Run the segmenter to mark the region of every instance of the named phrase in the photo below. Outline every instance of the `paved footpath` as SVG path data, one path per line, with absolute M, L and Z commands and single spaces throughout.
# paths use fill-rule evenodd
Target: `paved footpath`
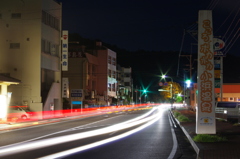
M 229 140 L 225 142 L 205 143 L 201 143 L 195 142 L 191 139 L 197 134 L 195 133 L 196 127 L 196 112 L 191 111 L 183 108 L 179 108 L 175 109 L 177 110 L 182 114 L 188 117 L 191 121 L 189 122 L 183 122 L 179 123 L 185 134 L 188 138 L 190 142 L 195 150 L 198 156 L 197 158 L 200 159 L 240 159 L 240 126 L 233 126 L 233 124 L 229 122 L 216 120 L 216 134 L 220 136 L 226 137 Z

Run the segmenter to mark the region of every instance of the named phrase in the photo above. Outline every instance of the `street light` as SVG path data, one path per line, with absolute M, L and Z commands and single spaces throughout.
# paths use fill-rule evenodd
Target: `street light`
M 171 106 L 173 109 L 173 85 L 172 87 L 173 83 L 173 79 L 171 77 L 164 75 L 160 76 L 164 79 L 166 78 L 170 78 L 172 83 L 171 85 L 170 83 L 171 87 Z

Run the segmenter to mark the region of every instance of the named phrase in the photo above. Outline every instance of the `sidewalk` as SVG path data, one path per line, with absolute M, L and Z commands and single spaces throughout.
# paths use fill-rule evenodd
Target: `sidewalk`
M 197 154 L 199 159 L 240 159 L 240 126 L 233 126 L 233 124 L 228 122 L 220 121 L 216 120 L 216 134 L 219 135 L 226 137 L 229 140 L 225 142 L 209 143 L 198 143 L 193 141 L 192 138 L 198 134 L 195 133 L 196 127 L 196 112 L 181 108 L 177 108 L 176 110 L 177 110 L 182 114 L 188 117 L 191 121 L 189 122 L 183 122 L 179 123 L 186 136 L 187 136 L 190 142 L 195 150 Z

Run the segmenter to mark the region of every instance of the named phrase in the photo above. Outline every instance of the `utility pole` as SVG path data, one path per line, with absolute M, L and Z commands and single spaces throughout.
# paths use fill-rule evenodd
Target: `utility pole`
M 137 105 L 137 100 L 138 100 L 137 96 L 138 92 L 137 85 L 136 87 L 136 91 L 135 89 L 136 95 L 136 103 Z
M 139 90 L 140 94 L 140 98 L 139 96 L 140 103 L 141 105 L 141 86 L 140 88 L 140 92 Z
M 179 56 L 187 57 L 187 58 L 189 61 L 189 65 L 186 66 L 189 66 L 189 69 L 185 69 L 185 70 L 189 70 L 189 77 L 192 82 L 192 55 L 181 55 Z M 192 87 L 190 85 L 189 92 L 189 104 L 191 108 L 192 102 L 191 94 L 192 96 L 191 91 Z M 184 76 L 185 78 L 185 75 Z M 185 97 L 184 98 L 185 100 Z
M 131 90 L 131 95 L 132 93 L 131 98 L 131 104 L 135 103 L 134 102 L 133 98 L 134 96 L 134 95 L 133 91 L 134 93 L 133 83 L 133 79 L 131 79 L 131 87 L 132 85 Z
M 188 68 L 190 69 L 185 69 L 188 70 L 189 70 L 189 76 L 191 81 L 192 75 L 192 55 L 181 55 L 179 56 L 187 57 L 187 58 L 189 61 L 189 65 L 185 65 L 190 67 Z

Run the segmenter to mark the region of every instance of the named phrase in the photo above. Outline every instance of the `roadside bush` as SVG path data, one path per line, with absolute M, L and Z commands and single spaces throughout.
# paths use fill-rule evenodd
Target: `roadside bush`
M 233 126 L 239 127 L 240 125 L 240 123 L 237 123 L 233 124 Z
M 199 134 L 195 136 L 194 135 L 193 140 L 196 142 L 223 142 L 228 140 L 224 137 L 222 137 L 215 135 L 203 134 Z
M 174 111 L 174 114 L 175 118 L 178 118 L 179 115 L 181 115 L 181 113 L 177 111 Z
M 177 118 L 179 122 L 187 122 L 191 120 L 187 117 L 183 115 L 179 115 Z
M 218 118 L 220 119 L 216 119 L 221 122 L 226 122 L 226 120 L 221 118 Z

